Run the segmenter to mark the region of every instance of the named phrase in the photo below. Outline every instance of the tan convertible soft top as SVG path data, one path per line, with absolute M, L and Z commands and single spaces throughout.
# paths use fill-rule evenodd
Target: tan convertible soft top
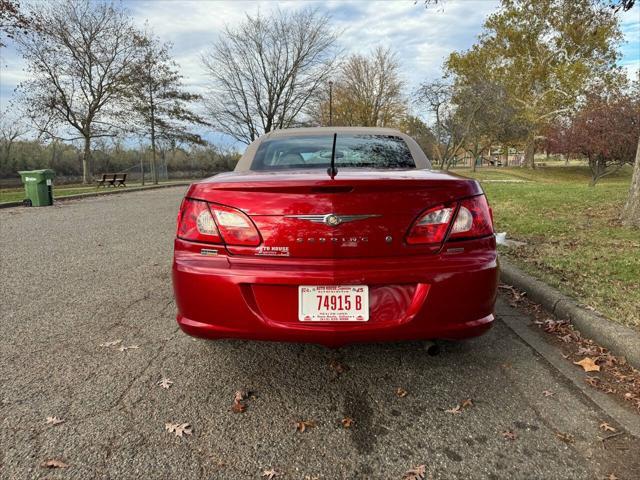
M 276 130 L 268 133 L 262 136 L 250 144 L 247 148 L 236 166 L 235 171 L 249 171 L 256 152 L 261 142 L 270 139 L 283 137 L 320 135 L 347 134 L 383 135 L 400 137 L 405 141 L 416 164 L 416 168 L 421 169 L 427 169 L 431 168 L 430 162 L 418 144 L 409 136 L 395 129 L 375 127 L 311 127 L 309 128 L 297 128 Z

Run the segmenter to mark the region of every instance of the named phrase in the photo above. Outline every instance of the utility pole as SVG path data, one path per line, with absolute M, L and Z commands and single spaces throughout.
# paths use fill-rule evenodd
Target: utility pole
M 141 183 L 143 187 L 145 184 L 144 162 L 144 157 L 142 153 L 142 152 L 139 151 L 140 164 L 141 174 Z
M 329 126 L 332 126 L 332 91 L 333 81 L 330 81 L 328 82 L 329 86 Z

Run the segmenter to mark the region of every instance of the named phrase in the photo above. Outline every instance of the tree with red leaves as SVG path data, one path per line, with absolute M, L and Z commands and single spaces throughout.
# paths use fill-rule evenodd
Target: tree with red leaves
M 568 154 L 576 154 L 585 156 L 588 160 L 592 176 L 591 186 L 594 186 L 601 178 L 618 170 L 627 164 L 633 165 L 640 134 L 640 101 L 633 94 L 618 94 L 616 95 L 593 95 L 589 97 L 584 107 L 565 126 L 559 125 L 549 134 L 549 142 L 552 152 Z

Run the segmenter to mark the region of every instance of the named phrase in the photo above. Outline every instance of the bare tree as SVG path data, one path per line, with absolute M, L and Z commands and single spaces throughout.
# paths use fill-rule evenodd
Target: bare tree
M 0 0 L 0 48 L 5 47 L 7 39 L 13 39 L 21 33 L 26 33 L 29 29 L 33 28 L 32 19 L 22 11 L 18 0 Z
M 178 66 L 171 56 L 170 51 L 171 45 L 164 43 L 148 31 L 136 37 L 140 53 L 134 67 L 130 93 L 134 111 L 137 115 L 133 119 L 138 131 L 149 138 L 151 145 L 152 158 L 151 171 L 153 183 L 158 183 L 157 158 L 158 143 L 188 142 L 200 144 L 204 144 L 204 140 L 198 135 L 191 132 L 187 129 L 190 124 L 206 125 L 205 121 L 188 108 L 188 104 L 200 100 L 202 96 L 184 91 Z
M 309 8 L 293 13 L 287 13 L 279 10 L 267 17 L 259 13 L 255 16 L 248 15 L 241 24 L 234 28 L 227 26 L 222 36 L 202 58 L 210 80 L 210 90 L 207 102 L 207 107 L 215 127 L 242 142 L 249 143 L 264 133 L 277 129 L 291 127 L 316 90 L 327 81 L 336 62 L 336 36 L 330 27 L 329 17 Z
M 25 135 L 29 131 L 22 118 L 12 116 L 8 110 L 0 113 L 0 165 L 6 165 L 12 162 L 12 148 L 15 142 Z
M 424 107 L 431 122 L 430 128 L 435 137 L 434 153 L 442 169 L 448 169 L 453 159 L 463 146 L 474 116 L 462 119 L 453 102 L 454 88 L 451 84 L 442 81 L 424 82 L 416 92 L 415 99 L 416 103 Z
M 395 53 L 389 48 L 378 47 L 368 56 L 357 54 L 351 55 L 341 64 L 333 88 L 332 125 L 355 126 L 384 126 L 397 125 L 406 113 L 406 101 L 402 93 L 404 85 L 399 73 L 399 62 Z M 329 100 L 326 95 L 320 95 L 320 102 L 315 102 L 312 111 L 312 117 L 316 123 L 327 125 L 329 121 Z
M 20 87 L 28 112 L 43 133 L 53 138 L 65 140 L 83 140 L 83 183 L 90 183 L 92 179 L 90 156 L 92 139 L 113 136 L 118 130 L 119 118 L 125 113 L 119 104 L 127 90 L 136 53 L 136 46 L 134 40 L 135 30 L 127 13 L 113 4 L 86 0 L 69 0 L 37 5 L 32 14 L 38 28 L 26 35 L 18 37 L 18 45 L 28 64 L 30 79 L 22 83 Z

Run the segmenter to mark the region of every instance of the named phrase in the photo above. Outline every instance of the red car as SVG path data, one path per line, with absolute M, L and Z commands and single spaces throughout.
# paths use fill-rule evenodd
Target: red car
M 212 339 L 231 338 L 319 343 L 332 347 L 354 342 L 450 339 L 461 339 L 482 334 L 491 327 L 499 274 L 491 211 L 478 181 L 431 169 L 430 162 L 415 141 L 397 130 L 377 128 L 326 128 L 281 129 L 265 135 L 250 145 L 234 170 L 190 185 L 179 211 L 173 266 L 173 282 L 180 328 L 190 335 Z

